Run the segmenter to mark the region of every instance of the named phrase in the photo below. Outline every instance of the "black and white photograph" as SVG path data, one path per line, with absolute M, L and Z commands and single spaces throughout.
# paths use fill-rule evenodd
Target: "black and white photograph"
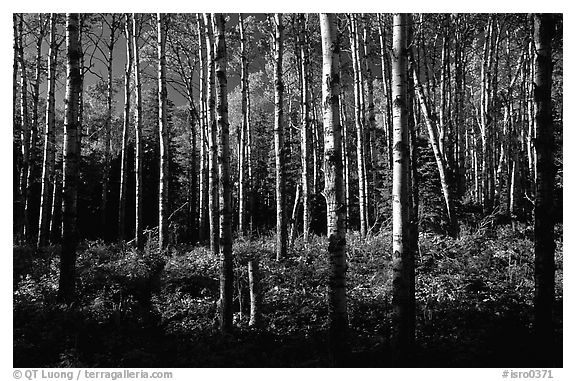
M 259 13 L 12 13 L 12 34 L 5 46 L 4 62 L 12 58 L 13 102 L 12 168 L 12 363 L 14 379 L 89 379 L 89 368 L 158 370 L 156 379 L 174 378 L 161 370 L 200 368 L 495 368 L 492 379 L 558 377 L 564 366 L 563 197 L 563 13 L 373 13 L 274 13 Z M 21 373 L 21 369 L 54 369 L 47 377 Z M 137 3 L 125 7 L 138 12 Z

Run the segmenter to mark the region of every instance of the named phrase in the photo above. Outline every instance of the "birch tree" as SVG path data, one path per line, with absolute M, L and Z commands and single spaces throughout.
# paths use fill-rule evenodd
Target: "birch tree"
M 380 48 L 381 66 L 382 84 L 384 97 L 385 101 L 384 114 L 383 118 L 385 122 L 385 126 L 384 130 L 386 134 L 386 145 L 388 156 L 388 161 L 389 167 L 391 170 L 393 165 L 392 150 L 392 105 L 391 85 L 390 72 L 390 59 L 387 44 L 386 33 L 384 23 L 384 19 L 382 14 L 378 14 L 378 25 Z
M 220 235 L 219 255 L 220 261 L 220 331 L 226 334 L 232 330 L 233 314 L 233 274 L 232 241 L 232 222 L 230 168 L 229 133 L 228 110 L 226 66 L 227 62 L 227 51 L 225 35 L 225 21 L 224 14 L 219 13 L 213 15 L 217 33 L 216 44 L 215 69 L 217 84 L 217 113 L 218 135 L 218 158 L 219 180 L 219 199 L 220 211 L 219 215 Z
M 55 99 L 56 69 L 58 49 L 58 43 L 56 38 L 58 14 L 51 13 L 49 19 L 50 27 L 50 42 L 48 58 L 48 83 L 46 103 L 46 116 L 45 123 L 44 144 L 41 199 L 40 206 L 40 214 L 37 245 L 39 247 L 46 245 L 48 241 L 49 235 L 51 203 L 54 184 L 55 148 Z
M 274 51 L 275 56 L 274 61 L 274 81 L 275 95 L 274 99 L 275 109 L 274 139 L 275 151 L 276 177 L 276 257 L 278 261 L 286 257 L 287 251 L 288 237 L 286 215 L 285 184 L 285 162 L 284 129 L 283 120 L 284 116 L 283 107 L 284 87 L 282 67 L 283 47 L 283 29 L 282 14 L 275 14 L 273 18 L 275 28 L 273 33 Z
M 143 248 L 143 223 L 142 219 L 143 199 L 143 153 L 142 130 L 142 99 L 141 84 L 139 39 L 140 31 L 139 32 L 140 24 L 137 16 L 134 12 L 132 15 L 132 36 L 133 40 L 132 44 L 133 52 L 135 92 L 135 101 L 136 105 L 135 114 L 135 191 L 135 243 L 138 248 Z
M 376 146 L 376 118 L 375 113 L 373 77 L 372 69 L 373 51 L 373 45 L 371 41 L 369 22 L 369 18 L 367 14 L 362 14 L 363 26 L 362 37 L 363 43 L 361 48 L 363 57 L 362 68 L 365 85 L 365 110 L 364 115 L 365 119 L 366 153 L 367 172 L 366 185 L 366 190 L 371 189 L 371 192 L 367 191 L 367 195 L 372 193 L 372 199 L 368 204 L 367 208 L 369 211 L 367 219 L 369 221 L 369 216 L 374 216 L 374 212 L 377 204 L 377 193 L 375 190 L 378 184 L 378 154 Z M 371 187 L 369 186 L 368 175 L 368 171 L 371 175 L 372 183 Z
M 445 158 L 440 148 L 439 142 L 438 129 L 429 104 L 428 98 L 418 76 L 415 65 L 413 63 L 412 68 L 414 84 L 414 89 L 417 96 L 428 133 L 429 143 L 433 150 L 438 170 L 442 192 L 443 194 L 450 234 L 454 236 L 458 235 L 458 226 L 455 214 L 452 194 L 448 177 L 447 167 Z
M 125 237 L 125 224 L 126 202 L 128 171 L 128 140 L 130 120 L 131 96 L 131 81 L 133 61 L 133 50 L 132 45 L 133 41 L 132 34 L 132 26 L 131 15 L 127 13 L 125 19 L 124 29 L 126 42 L 126 60 L 124 82 L 124 114 L 122 136 L 121 161 L 119 203 L 118 230 L 118 237 L 121 242 Z
M 366 158 L 364 150 L 365 146 L 365 137 L 363 121 L 362 100 L 363 96 L 362 83 L 362 70 L 359 55 L 360 46 L 359 41 L 357 21 L 357 16 L 351 13 L 350 18 L 350 28 L 351 50 L 353 66 L 354 98 L 354 103 L 355 107 L 354 118 L 356 130 L 356 135 L 357 139 L 356 144 L 357 149 L 356 153 L 357 159 L 358 181 L 359 196 L 358 196 L 360 220 L 360 234 L 364 239 L 368 230 L 368 216 L 366 178 Z
M 392 344 L 395 350 L 396 362 L 401 364 L 413 344 L 415 332 L 415 297 L 413 291 L 411 272 L 414 265 L 410 239 L 410 210 L 409 199 L 410 195 L 409 150 L 409 141 L 408 120 L 410 111 L 407 107 L 407 57 L 408 53 L 406 29 L 410 14 L 395 14 L 393 18 L 392 84 L 393 106 L 392 112 L 393 118 L 393 175 L 392 198 L 393 230 L 392 255 L 393 280 L 392 303 L 393 312 L 392 319 Z
M 26 228 L 28 225 L 28 211 L 26 207 L 26 198 L 28 194 L 28 173 L 30 169 L 30 126 L 28 108 L 28 81 L 25 58 L 24 57 L 24 30 L 23 26 L 24 22 L 24 16 L 20 13 L 18 23 L 18 57 L 20 69 L 20 132 L 21 154 L 21 162 L 19 178 L 20 189 L 19 196 L 19 207 L 20 215 L 18 231 L 21 240 L 25 240 Z
M 310 203 L 309 199 L 310 193 L 309 163 L 310 159 L 309 147 L 310 135 L 310 102 L 309 79 L 309 69 L 310 63 L 309 56 L 307 24 L 305 14 L 300 15 L 300 34 L 296 37 L 299 37 L 300 61 L 300 78 L 301 116 L 300 139 L 302 170 L 301 180 L 302 186 L 303 222 L 303 239 L 307 242 L 309 235 L 311 216 Z
M 240 51 L 241 57 L 241 84 L 242 102 L 241 106 L 242 118 L 241 130 L 238 155 L 239 159 L 239 190 L 238 194 L 239 210 L 239 225 L 238 229 L 240 235 L 244 235 L 247 228 L 247 213 L 246 209 L 247 203 L 247 196 L 250 192 L 250 180 L 247 175 L 247 153 L 248 149 L 247 144 L 247 139 L 249 134 L 248 130 L 250 126 L 248 116 L 248 95 L 249 87 L 247 50 L 246 43 L 246 36 L 242 14 L 239 14 Z
M 164 249 L 167 245 L 168 230 L 168 184 L 169 175 L 168 171 L 169 139 L 169 135 L 167 117 L 167 98 L 166 75 L 166 22 L 167 14 L 157 13 L 157 25 L 158 81 L 159 123 L 160 155 L 159 197 L 159 211 L 158 226 L 159 246 L 160 250 Z
M 13 15 L 13 96 L 13 136 L 14 140 L 13 147 L 13 168 L 14 172 L 13 177 L 14 212 L 13 218 L 14 228 L 14 233 L 19 233 L 20 215 L 20 206 L 19 208 L 20 195 L 19 178 L 21 162 L 20 151 L 20 146 L 21 146 L 19 134 L 18 101 L 18 91 L 19 52 L 19 39 L 18 16 L 15 12 Z
M 198 223 L 199 241 L 204 242 L 208 226 L 208 218 L 209 214 L 208 209 L 208 153 L 208 111 L 206 95 L 207 91 L 207 72 L 206 67 L 209 62 L 207 62 L 205 25 L 203 17 L 200 13 L 196 14 L 198 37 L 199 50 L 198 54 L 199 60 L 199 116 L 200 146 L 199 193 L 199 219 Z
M 210 246 L 213 253 L 218 255 L 219 251 L 219 206 L 218 196 L 219 192 L 217 158 L 217 132 L 216 111 L 215 107 L 216 103 L 215 84 L 215 50 L 212 17 L 208 14 L 204 14 L 204 20 L 206 31 L 206 48 L 208 64 L 207 90 L 208 94 L 208 144 L 209 184 L 209 196 L 208 203 L 210 226 Z
M 44 71 L 43 67 L 44 55 L 42 49 L 47 30 L 49 23 L 49 17 L 43 14 L 38 14 L 36 20 L 35 48 L 36 48 L 34 77 L 32 85 L 32 109 L 31 122 L 29 170 L 27 176 L 27 183 L 26 208 L 28 212 L 27 240 L 31 243 L 37 238 L 39 219 L 39 204 L 37 198 L 37 188 L 39 184 L 41 188 L 42 166 L 38 164 L 43 162 L 39 151 L 40 118 L 39 114 L 40 102 L 40 87 Z
M 322 98 L 324 129 L 324 150 L 325 184 L 324 193 L 327 204 L 327 219 L 328 249 L 330 258 L 329 293 L 330 350 L 332 363 L 335 366 L 342 366 L 347 359 L 348 345 L 348 325 L 346 287 L 346 225 L 344 209 L 345 205 L 341 153 L 341 131 L 339 111 L 340 78 L 339 73 L 339 61 L 340 43 L 337 34 L 335 14 L 320 14 L 320 24 L 322 40 L 323 67 L 322 76 Z

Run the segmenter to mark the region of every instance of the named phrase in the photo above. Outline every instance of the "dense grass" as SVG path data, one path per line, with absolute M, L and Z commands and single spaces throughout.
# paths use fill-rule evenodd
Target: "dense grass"
M 51 247 L 38 252 L 26 247 L 14 247 L 14 367 L 92 366 L 97 367 L 290 367 L 327 366 L 327 281 L 328 267 L 326 238 L 314 236 L 309 242 L 295 241 L 289 258 L 279 263 L 274 260 L 274 239 L 267 237 L 249 242 L 240 240 L 235 241 L 235 333 L 227 338 L 218 334 L 215 323 L 218 288 L 218 260 L 206 248 L 179 246 L 161 255 L 149 248 L 142 253 L 125 247 L 98 242 L 84 242 L 79 249 L 77 269 L 78 301 L 71 306 L 56 304 L 59 248 Z M 464 229 L 459 240 L 432 233 L 420 233 L 420 251 L 416 257 L 417 345 L 412 361 L 414 366 L 437 367 L 465 366 L 470 367 L 538 367 L 538 354 L 532 346 L 532 270 L 533 256 L 530 229 L 524 226 L 511 227 L 507 225 L 480 230 Z M 391 233 L 387 230 L 362 241 L 355 232 L 348 235 L 348 295 L 352 353 L 350 366 L 389 366 L 389 352 L 391 273 Z M 247 286 L 246 259 L 250 256 L 259 256 L 263 278 L 263 325 L 258 329 L 248 328 L 249 300 Z M 556 346 L 553 350 L 561 362 L 562 326 L 562 229 L 557 229 L 557 265 Z

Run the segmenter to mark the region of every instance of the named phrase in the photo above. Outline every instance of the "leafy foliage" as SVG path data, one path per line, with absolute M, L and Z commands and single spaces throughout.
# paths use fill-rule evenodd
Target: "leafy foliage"
M 160 255 L 151 245 L 142 252 L 119 245 L 106 244 L 101 241 L 84 242 L 79 249 L 78 268 L 78 302 L 70 308 L 56 304 L 59 247 L 50 247 L 39 253 L 28 247 L 16 247 L 14 251 L 14 366 L 326 366 L 327 286 L 329 271 L 326 237 L 312 235 L 307 243 L 297 238 L 286 261 L 277 262 L 274 257 L 274 240 L 271 235 L 255 240 L 236 239 L 233 249 L 235 260 L 235 335 L 222 338 L 216 329 L 216 306 L 219 296 L 219 259 L 204 247 L 178 247 Z M 532 280 L 532 246 L 530 228 L 521 224 L 514 228 L 496 225 L 490 233 L 469 226 L 458 239 L 422 231 L 416 264 L 417 348 L 414 363 L 423 366 L 527 366 L 533 357 L 526 349 L 531 338 Z M 388 366 L 392 278 L 391 259 L 391 231 L 384 229 L 380 233 L 363 240 L 354 232 L 347 234 L 348 276 L 348 301 L 353 363 L 359 366 Z M 249 307 L 247 262 L 251 258 L 260 262 L 263 324 L 257 329 L 248 327 Z M 557 304 L 555 308 L 557 340 L 561 337 L 562 271 L 562 229 L 557 228 Z

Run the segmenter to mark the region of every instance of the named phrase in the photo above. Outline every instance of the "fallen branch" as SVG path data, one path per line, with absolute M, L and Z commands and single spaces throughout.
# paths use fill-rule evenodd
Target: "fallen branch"
M 168 218 L 167 220 L 170 221 L 174 215 L 188 204 L 188 201 L 187 201 L 173 212 L 171 214 Z

